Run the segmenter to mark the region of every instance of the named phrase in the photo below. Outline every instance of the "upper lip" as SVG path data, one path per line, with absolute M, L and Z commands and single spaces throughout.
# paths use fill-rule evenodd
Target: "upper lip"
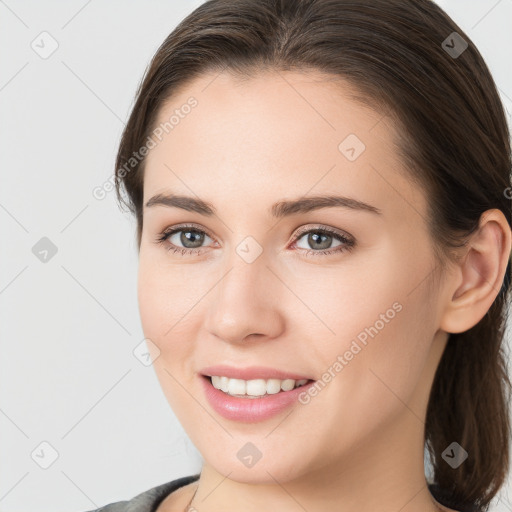
M 225 376 L 229 378 L 233 378 L 245 380 L 264 379 L 276 379 L 283 380 L 287 379 L 300 380 L 313 380 L 310 377 L 269 367 L 255 366 L 244 368 L 236 367 L 225 365 L 217 365 L 201 368 L 200 373 L 207 376 Z

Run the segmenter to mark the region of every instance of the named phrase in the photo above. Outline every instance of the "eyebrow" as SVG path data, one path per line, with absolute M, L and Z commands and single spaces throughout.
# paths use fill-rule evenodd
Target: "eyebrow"
M 270 207 L 269 213 L 272 217 L 281 218 L 296 214 L 305 213 L 324 208 L 341 207 L 354 210 L 370 212 L 374 214 L 381 215 L 382 213 L 380 209 L 356 199 L 342 196 L 336 196 L 328 195 L 326 196 L 318 196 L 304 197 L 292 200 L 286 200 L 277 202 Z M 217 214 L 215 207 L 210 203 L 197 198 L 188 196 L 169 194 L 157 194 L 147 201 L 145 205 L 147 208 L 159 205 L 162 206 L 179 208 L 184 210 L 198 213 L 209 217 Z

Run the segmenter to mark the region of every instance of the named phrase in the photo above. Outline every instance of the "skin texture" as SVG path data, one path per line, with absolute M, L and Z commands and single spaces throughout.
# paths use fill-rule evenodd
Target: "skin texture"
M 197 488 L 193 506 L 198 512 L 280 510 L 414 512 L 439 510 L 426 486 L 423 457 L 424 418 L 433 377 L 450 332 L 466 331 L 483 317 L 499 291 L 511 245 L 511 232 L 501 211 L 490 210 L 457 265 L 450 265 L 438 285 L 431 282 L 438 269 L 426 225 L 426 197 L 406 176 L 393 143 L 398 138 L 390 118 L 350 100 L 349 88 L 312 72 L 262 72 L 242 82 L 226 72 L 203 75 L 181 89 L 161 108 L 159 121 L 165 121 L 193 95 L 199 103 L 149 152 L 144 176 L 144 204 L 155 194 L 170 192 L 203 199 L 218 209 L 216 217 L 164 206 L 145 207 L 139 259 L 138 296 L 143 330 L 155 358 L 153 365 L 168 403 L 205 461 L 199 481 L 167 497 L 157 511 L 183 510 Z M 295 405 L 269 420 L 248 424 L 225 419 L 212 410 L 204 395 L 198 373 L 205 365 L 222 364 L 244 367 L 262 364 L 319 379 L 365 328 L 373 326 L 395 304 L 402 306 L 309 403 Z M 381 209 L 381 215 L 339 207 L 326 208 L 277 220 L 267 213 L 274 201 L 325 194 L 350 196 Z M 171 239 L 160 245 L 156 240 L 166 228 L 189 222 L 206 233 L 201 249 L 185 255 L 168 251 Z M 332 237 L 331 254 L 306 256 L 306 250 L 318 251 L 305 234 L 295 237 L 300 227 L 333 229 L 356 240 L 352 251 L 334 252 L 343 243 Z M 350 134 L 356 134 L 367 148 L 352 162 L 337 147 Z M 249 264 L 235 250 L 248 235 L 255 239 L 264 252 Z M 236 453 L 249 441 L 263 454 L 251 469 L 240 462 Z M 178 232 L 171 242 L 183 249 Z

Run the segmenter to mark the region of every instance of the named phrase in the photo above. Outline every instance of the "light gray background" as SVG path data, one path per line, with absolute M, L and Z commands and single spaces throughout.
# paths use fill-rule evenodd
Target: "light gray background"
M 132 351 L 143 341 L 136 296 L 137 259 L 134 238 L 135 221 L 118 210 L 113 191 L 102 201 L 95 199 L 91 191 L 111 177 L 119 138 L 141 76 L 153 53 L 179 21 L 201 3 L 197 1 L 45 1 L 0 1 L 0 81 L 1 157 L 0 220 L 2 243 L 0 274 L 0 455 L 0 511 L 83 511 L 128 498 L 159 484 L 200 470 L 201 459 L 168 406 L 151 366 L 144 366 Z M 477 45 L 490 67 L 511 120 L 512 104 L 512 77 L 510 53 L 512 46 L 512 0 L 488 1 L 445 0 L 439 2 Z M 59 43 L 56 51 L 44 60 L 30 46 L 45 30 Z M 44 264 L 31 251 L 42 237 L 48 237 L 59 251 Z M 508 491 L 492 510 L 502 512 L 512 511 L 512 492 Z M 54 449 L 59 457 L 46 470 L 39 466 L 50 463 Z M 48 51 L 51 41 L 46 38 L 45 47 Z

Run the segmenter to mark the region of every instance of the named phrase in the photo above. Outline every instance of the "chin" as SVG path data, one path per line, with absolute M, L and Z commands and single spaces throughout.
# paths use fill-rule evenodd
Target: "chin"
M 265 462 L 263 457 L 251 467 L 246 467 L 241 462 L 229 460 L 222 461 L 216 460 L 213 466 L 218 473 L 228 476 L 229 479 L 240 483 L 257 484 L 275 484 L 276 480 L 280 483 L 284 483 L 297 478 L 301 476 L 301 468 L 297 467 L 296 461 L 291 460 L 288 462 L 281 457 L 272 456 L 272 460 Z

